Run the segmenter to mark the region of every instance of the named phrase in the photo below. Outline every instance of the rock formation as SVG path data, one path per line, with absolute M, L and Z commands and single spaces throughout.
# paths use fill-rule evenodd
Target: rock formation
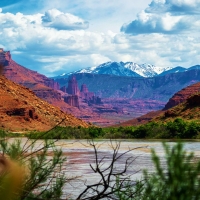
M 200 82 L 199 82 L 195 84 L 193 84 L 181 90 L 173 95 L 169 100 L 165 106 L 163 110 L 166 110 L 175 106 L 185 101 L 186 101 L 187 98 L 192 95 L 196 93 L 200 92 Z
M 6 77 L 14 82 L 24 86 L 30 89 L 39 97 L 55 105 L 64 104 L 64 102 L 61 97 L 61 95 L 58 90 L 60 88 L 59 83 L 47 77 L 36 72 L 37 71 L 30 70 L 18 64 L 12 60 L 11 55 L 9 51 L 4 51 L 1 47 L 0 50 L 0 63 L 3 64 L 3 72 Z
M 88 105 L 95 104 L 95 105 L 99 105 L 103 104 L 100 97 L 96 96 L 92 96 L 92 98 L 87 99 Z
M 65 93 L 67 93 L 67 87 L 65 86 L 64 86 L 59 89 Z
M 89 91 L 86 84 L 82 84 L 81 86 L 81 90 L 79 90 L 78 84 L 75 76 L 72 76 L 68 81 L 68 86 L 64 86 L 59 89 L 65 93 L 66 93 L 64 97 L 64 101 L 70 105 L 71 106 L 73 106 L 79 108 L 80 102 L 82 101 L 86 103 L 90 106 L 92 104 L 98 105 L 102 104 L 101 100 L 102 99 L 96 96 L 95 96 L 93 92 L 89 92 Z
M 60 88 L 60 87 L 59 83 L 51 79 L 48 79 L 48 80 L 43 83 L 46 85 L 46 86 L 51 88 L 55 90 L 59 90 Z
M 86 84 L 82 84 L 81 88 L 81 92 L 84 93 L 88 93 L 89 92 L 87 87 Z
M 89 92 L 89 91 L 86 84 L 82 84 L 81 87 L 80 96 L 84 101 L 88 103 L 88 105 L 94 104 L 98 105 L 102 104 L 101 99 L 100 97 L 96 96 L 95 96 L 93 92 Z
M 64 101 L 71 106 L 79 108 L 79 99 L 78 95 L 72 95 L 64 97 Z
M 0 75 L 0 128 L 3 129 L 15 131 L 40 130 L 46 130 L 50 129 L 55 126 L 61 122 L 60 126 L 79 126 L 88 127 L 88 124 L 79 119 L 76 118 L 70 114 L 65 113 L 58 108 L 37 97 L 32 91 L 7 79 L 3 76 Z
M 0 63 L 4 65 L 5 66 L 9 65 L 9 64 L 11 60 L 11 56 L 10 51 L 4 51 L 4 49 L 2 48 L 0 48 Z
M 176 118 L 182 118 L 185 120 L 194 120 L 200 122 L 200 93 L 196 93 L 186 98 L 186 100 L 179 104 L 167 110 L 163 111 L 162 110 L 162 114 L 154 118 L 153 121 L 166 121 L 173 120 Z
M 4 68 L 4 74 L 8 79 L 20 84 L 25 85 L 23 86 L 31 88 L 33 83 L 33 85 L 37 83 L 42 84 L 46 86 L 55 90 L 59 90 L 60 86 L 58 82 L 54 81 L 53 79 L 47 78 L 47 77 L 36 72 L 37 71 L 30 70 L 18 64 L 12 60 L 11 56 L 10 51 L 4 51 L 3 48 L 0 48 L 0 63 L 3 64 Z
M 75 77 L 74 76 L 70 79 L 69 79 L 68 83 L 67 92 L 68 94 L 73 95 L 78 95 L 79 96 L 80 91 L 79 90 L 77 81 Z

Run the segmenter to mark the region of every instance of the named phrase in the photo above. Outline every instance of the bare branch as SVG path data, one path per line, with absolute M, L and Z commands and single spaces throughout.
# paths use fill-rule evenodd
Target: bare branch
M 141 148 L 145 148 L 143 147 L 129 148 L 128 150 L 122 153 L 120 151 L 120 142 L 114 141 L 116 142 L 110 141 L 109 146 L 112 149 L 111 160 L 108 166 L 104 167 L 105 161 L 106 163 L 105 158 L 109 158 L 106 156 L 101 157 L 100 154 L 100 149 L 99 149 L 102 144 L 95 144 L 93 140 L 87 142 L 93 148 L 95 156 L 94 161 L 94 165 L 90 164 L 90 166 L 93 172 L 98 174 L 100 176 L 100 180 L 93 184 L 86 185 L 86 187 L 77 198 L 77 200 L 96 200 L 105 198 L 108 199 L 116 199 L 115 194 L 120 191 L 124 191 L 124 190 L 127 186 L 127 184 L 130 184 L 130 177 L 136 173 L 140 172 L 140 168 L 130 174 L 127 173 L 127 170 L 132 166 L 134 162 L 138 157 L 134 157 L 131 155 L 127 157 L 126 157 L 131 151 Z M 119 160 L 123 160 L 124 163 L 122 168 L 119 168 Z M 128 196 L 134 196 L 135 192 L 133 192 Z M 119 182 L 117 186 L 116 182 L 117 178 Z

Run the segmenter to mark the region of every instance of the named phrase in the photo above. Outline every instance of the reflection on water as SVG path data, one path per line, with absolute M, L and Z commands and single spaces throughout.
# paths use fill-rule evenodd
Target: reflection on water
M 67 176 L 81 176 L 79 180 L 72 183 L 72 185 L 68 185 L 64 188 L 66 193 L 71 193 L 75 195 L 79 194 L 85 188 L 84 183 L 90 184 L 97 182 L 100 178 L 97 173 L 96 175 L 90 167 L 90 164 L 94 164 L 95 160 L 94 151 L 92 147 L 88 145 L 87 141 L 83 140 L 82 141 L 64 140 L 60 140 L 55 145 L 61 147 L 64 154 L 67 158 L 64 171 Z M 121 141 L 119 153 L 122 153 L 130 149 L 137 148 L 126 154 L 117 164 L 117 168 L 120 169 L 124 168 L 125 161 L 128 157 L 133 156 L 136 158 L 127 173 L 134 174 L 131 179 L 141 179 L 142 174 L 144 169 L 146 169 L 150 172 L 154 172 L 153 164 L 151 160 L 151 149 L 154 149 L 161 159 L 162 164 L 164 165 L 164 154 L 162 144 L 162 142 L 158 141 L 124 140 L 126 141 Z M 108 140 L 104 140 L 96 142 L 97 145 L 101 144 L 98 149 L 98 154 L 99 158 L 106 156 L 105 162 L 105 166 L 108 165 L 111 160 L 113 151 L 109 144 L 110 144 Z M 184 149 L 188 152 L 194 152 L 196 157 L 200 157 L 200 142 L 184 142 Z M 175 144 L 175 142 L 167 142 L 171 146 Z M 72 196 L 73 199 L 76 196 Z

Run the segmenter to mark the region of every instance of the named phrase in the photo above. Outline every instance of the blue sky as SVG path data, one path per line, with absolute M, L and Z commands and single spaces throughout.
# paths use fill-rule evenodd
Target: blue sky
M 200 64 L 200 0 L 142 0 L 138 1 L 134 0 L 73 0 L 0 0 L 0 46 L 6 50 L 10 50 L 14 60 L 24 66 L 49 76 L 53 76 L 87 67 L 95 66 L 108 61 L 121 61 L 126 62 L 131 61 L 139 64 L 146 63 L 152 64 L 161 67 L 173 67 L 178 66 L 189 67 L 196 64 Z

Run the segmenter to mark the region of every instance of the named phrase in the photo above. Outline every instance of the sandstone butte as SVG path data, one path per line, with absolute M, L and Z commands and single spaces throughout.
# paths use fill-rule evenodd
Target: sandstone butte
M 169 100 L 165 106 L 163 110 L 161 110 L 150 112 L 140 117 L 132 119 L 117 125 L 115 126 L 124 126 L 139 125 L 144 124 L 151 121 L 167 121 L 172 120 L 179 117 L 183 118 L 187 120 L 195 120 L 200 121 L 200 82 L 193 84 L 179 91 L 172 96 Z
M 32 130 L 45 131 L 50 129 L 60 123 L 60 126 L 77 126 L 88 127 L 89 125 L 85 122 L 81 120 L 76 118 L 70 114 L 67 114 L 58 108 L 39 98 L 30 90 L 9 80 L 0 74 L 0 129 L 10 130 L 11 131 L 25 131 Z

